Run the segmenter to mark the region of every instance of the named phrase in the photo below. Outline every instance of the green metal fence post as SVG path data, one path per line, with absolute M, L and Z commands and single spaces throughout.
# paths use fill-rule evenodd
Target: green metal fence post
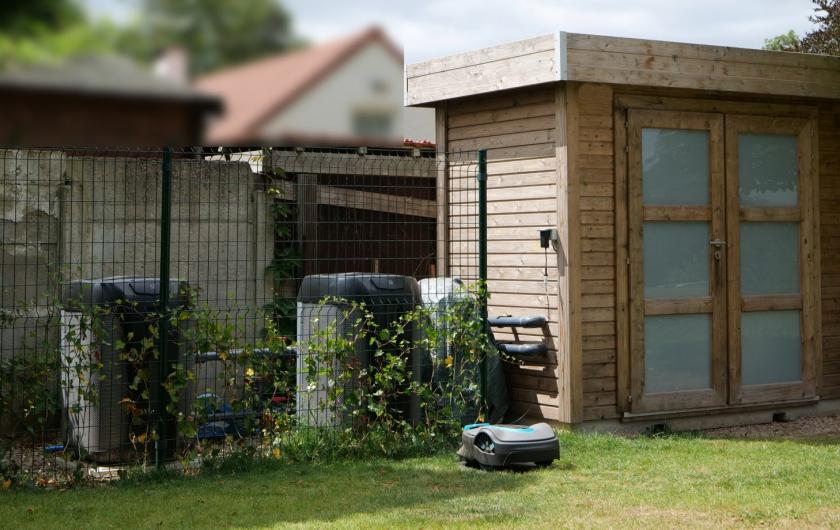
M 155 446 L 155 460 L 157 466 L 161 466 L 168 453 L 170 415 L 167 409 L 169 399 L 164 385 L 170 369 L 169 352 L 169 306 L 170 256 L 172 205 L 172 151 L 168 147 L 164 149 L 162 161 L 161 208 L 160 253 L 159 286 L 160 290 L 159 309 L 159 366 L 157 394 L 158 398 L 157 402 L 158 434 Z
M 478 243 L 479 288 L 481 295 L 481 314 L 482 322 L 486 324 L 488 315 L 487 302 L 488 297 L 487 286 L 487 158 L 487 150 L 478 150 L 478 171 L 477 175 L 478 187 L 478 214 L 479 218 Z M 486 407 L 487 363 L 486 354 L 482 356 L 480 380 L 480 390 L 483 410 Z

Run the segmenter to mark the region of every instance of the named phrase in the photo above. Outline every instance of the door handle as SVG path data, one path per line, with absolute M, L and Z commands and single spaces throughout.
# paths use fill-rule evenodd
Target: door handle
M 722 289 L 725 287 L 724 278 L 724 273 L 722 269 L 722 249 L 724 249 L 726 245 L 726 241 L 719 239 L 713 239 L 709 243 L 714 249 L 713 255 L 715 264 L 715 274 L 718 286 Z
M 718 239 L 714 239 L 709 242 L 715 249 L 714 253 L 713 253 L 715 260 L 719 262 L 721 259 L 721 251 L 726 245 L 726 241 Z

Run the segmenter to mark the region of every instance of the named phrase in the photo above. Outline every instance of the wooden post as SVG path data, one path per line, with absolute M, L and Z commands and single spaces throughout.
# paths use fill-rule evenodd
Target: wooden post
M 436 259 L 435 274 L 441 276 L 447 276 L 449 272 L 449 241 L 450 237 L 449 228 L 449 180 L 447 150 L 447 110 L 445 104 L 436 108 L 437 184 L 437 200 Z
M 559 338 L 557 376 L 560 401 L 557 420 L 563 423 L 574 424 L 581 422 L 583 417 L 582 322 L 580 310 L 581 296 L 581 269 L 579 201 L 579 187 L 576 166 L 577 120 L 577 85 L 566 84 L 557 86 L 555 96 L 557 185 L 558 201 L 558 227 L 561 249 L 566 255 L 558 265 L 566 265 L 559 268 L 558 303 L 558 334 Z
M 301 249 L 301 255 L 303 259 L 303 274 L 307 275 L 317 273 L 315 261 L 317 257 L 317 223 L 318 219 L 317 190 L 317 174 L 298 174 L 296 196 L 298 211 L 298 239 Z

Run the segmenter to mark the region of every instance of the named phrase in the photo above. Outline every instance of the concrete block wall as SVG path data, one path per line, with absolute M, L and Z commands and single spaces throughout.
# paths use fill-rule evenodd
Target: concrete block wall
M 32 347 L 55 338 L 56 333 L 50 325 L 50 318 L 57 316 L 49 301 L 57 296 L 56 274 L 60 260 L 61 218 L 61 190 L 65 172 L 66 158 L 59 152 L 24 150 L 0 150 L 0 247 L 0 312 L 7 315 L 11 311 L 15 313 L 14 321 L 4 321 L 0 317 L 0 356 L 8 357 L 26 345 Z
M 155 276 L 159 275 L 161 171 L 161 159 L 119 158 L 108 156 L 68 156 L 60 151 L 0 151 L 3 174 L 0 181 L 0 309 L 7 311 L 26 307 L 27 318 L 0 324 L 0 355 L 5 357 L 24 350 L 26 333 L 57 334 L 48 321 L 50 315 L 57 316 L 58 272 L 63 279 L 95 278 L 116 275 Z M 247 163 L 185 159 L 173 160 L 171 277 L 185 279 L 199 290 L 199 303 L 208 305 L 219 320 L 239 321 L 241 338 L 251 341 L 257 338 L 263 326 L 262 307 L 272 299 L 272 279 L 264 273 L 273 256 L 273 230 L 269 204 L 261 176 L 252 172 Z

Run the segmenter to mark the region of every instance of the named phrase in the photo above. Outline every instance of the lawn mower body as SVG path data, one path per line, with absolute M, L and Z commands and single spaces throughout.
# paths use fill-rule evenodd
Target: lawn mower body
M 531 426 L 515 425 L 493 425 L 484 423 L 465 425 L 462 435 L 462 444 L 458 452 L 459 457 L 467 464 L 477 464 L 483 467 L 504 467 L 516 464 L 534 463 L 539 466 L 546 466 L 559 457 L 559 442 L 552 428 L 547 423 L 539 423 Z

